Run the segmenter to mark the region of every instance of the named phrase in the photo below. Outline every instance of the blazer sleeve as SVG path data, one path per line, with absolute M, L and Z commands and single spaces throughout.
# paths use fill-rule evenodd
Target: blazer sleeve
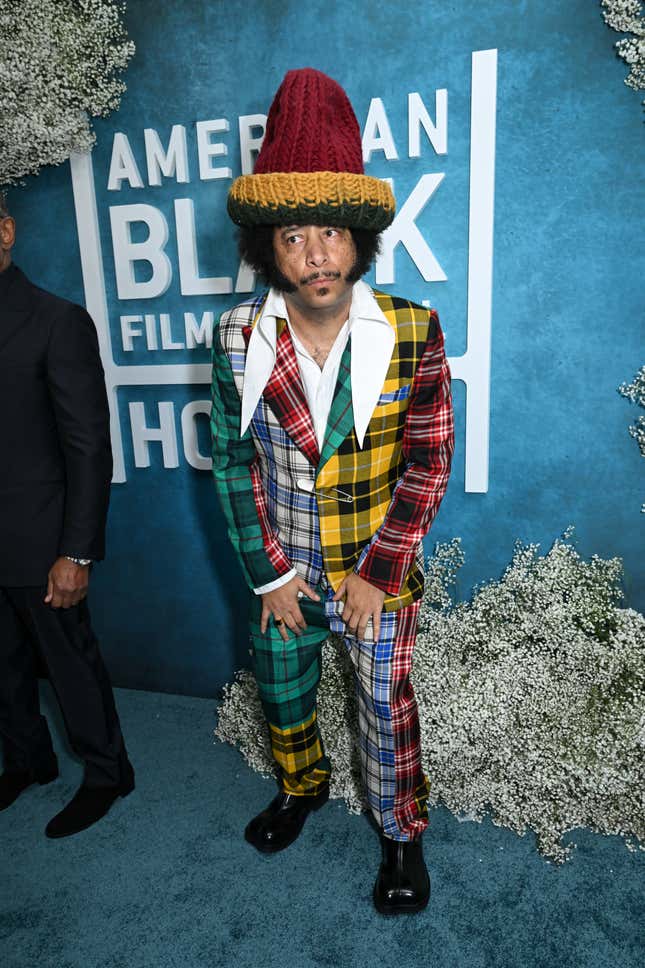
M 79 306 L 67 304 L 67 308 L 56 316 L 50 328 L 47 350 L 47 381 L 55 417 L 58 438 L 65 465 L 65 506 L 59 553 L 98 561 L 105 556 L 105 530 L 112 472 L 109 411 L 96 330 L 88 313 Z
M 414 377 L 405 423 L 402 450 L 406 463 L 405 470 L 396 485 L 384 521 L 363 553 L 356 570 L 361 577 L 390 595 L 399 595 L 405 579 L 413 566 L 419 544 L 431 526 L 447 487 L 454 447 L 454 424 L 450 385 L 450 373 L 445 354 L 443 336 L 436 311 L 432 310 L 426 345 Z
M 219 329 L 216 325 L 213 341 L 212 400 L 211 421 L 213 472 L 217 493 L 226 520 L 229 537 L 240 562 L 246 580 L 250 588 L 255 589 L 274 582 L 292 571 L 292 566 L 270 524 L 258 463 L 258 455 L 249 429 L 240 437 L 241 415 L 241 402 L 234 380 L 229 359 L 221 343 Z

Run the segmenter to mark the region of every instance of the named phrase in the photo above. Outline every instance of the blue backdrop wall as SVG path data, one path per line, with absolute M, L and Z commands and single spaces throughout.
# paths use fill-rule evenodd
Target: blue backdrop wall
M 466 557 L 458 592 L 467 597 L 474 583 L 500 575 L 518 539 L 548 545 L 572 524 L 582 553 L 624 558 L 628 604 L 645 608 L 642 544 L 642 459 L 627 430 L 635 409 L 615 391 L 641 365 L 640 290 L 643 207 L 639 96 L 621 84 L 627 70 L 611 50 L 617 36 L 604 25 L 597 2 L 406 2 L 336 4 L 281 2 L 138 2 L 128 5 L 127 26 L 137 46 L 120 112 L 96 123 L 97 143 L 92 155 L 44 172 L 9 197 L 19 226 L 15 260 L 38 284 L 88 306 L 99 330 L 113 412 L 113 439 L 117 463 L 108 534 L 108 560 L 95 570 L 90 602 L 114 681 L 120 685 L 210 695 L 248 660 L 246 634 L 247 593 L 228 545 L 208 470 L 208 345 L 211 322 L 255 285 L 239 265 L 224 202 L 231 179 L 251 165 L 271 98 L 287 69 L 312 65 L 341 81 L 353 102 L 363 133 L 367 171 L 392 180 L 400 212 L 371 282 L 437 307 L 446 334 L 457 416 L 457 446 L 453 477 L 427 545 L 461 536 Z

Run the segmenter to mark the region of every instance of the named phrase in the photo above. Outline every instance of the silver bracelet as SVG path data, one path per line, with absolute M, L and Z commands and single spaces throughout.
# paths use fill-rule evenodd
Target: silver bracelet
M 67 555 L 63 555 L 64 558 L 71 561 L 77 565 L 83 567 L 87 567 L 92 563 L 92 559 L 79 558 L 77 557 Z

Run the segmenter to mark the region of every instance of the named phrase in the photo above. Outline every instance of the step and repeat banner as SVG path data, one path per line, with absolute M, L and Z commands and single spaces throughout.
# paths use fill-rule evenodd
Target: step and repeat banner
M 32 180 L 9 199 L 18 222 L 16 261 L 39 285 L 86 305 L 97 326 L 109 397 L 115 466 L 106 561 L 95 569 L 91 598 L 95 621 L 116 684 L 209 695 L 247 662 L 247 592 L 228 544 L 210 477 L 208 417 L 212 328 L 220 313 L 260 288 L 252 272 L 240 261 L 225 205 L 232 178 L 251 171 L 263 137 L 269 104 L 286 70 L 310 65 L 329 74 L 345 87 L 360 122 L 366 171 L 391 181 L 398 211 L 368 282 L 437 309 L 445 331 L 457 418 L 457 449 L 449 490 L 426 546 L 460 536 L 466 557 L 457 594 L 468 597 L 474 583 L 498 576 L 510 559 L 516 539 L 548 545 L 573 524 L 581 551 L 625 560 L 629 604 L 644 608 L 638 449 L 626 431 L 633 412 L 615 390 L 639 368 L 638 224 L 643 212 L 636 193 L 640 126 L 635 96 L 620 83 L 625 71 L 612 52 L 614 39 L 593 3 L 526 5 L 505 0 L 480 7 L 467 3 L 301 4 L 250 0 L 243 7 L 219 2 L 145 3 L 130 3 L 125 20 L 138 49 L 125 76 L 127 87 L 119 112 L 97 122 L 95 150 Z

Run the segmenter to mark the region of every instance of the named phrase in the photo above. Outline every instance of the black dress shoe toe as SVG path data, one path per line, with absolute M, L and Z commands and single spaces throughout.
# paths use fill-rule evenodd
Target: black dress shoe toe
M 128 789 L 124 787 L 105 787 L 93 788 L 82 785 L 71 800 L 47 825 L 45 832 L 47 837 L 56 839 L 72 835 L 86 829 L 105 816 L 116 799 L 121 796 L 127 796 L 133 786 Z
M 58 778 L 58 764 L 54 762 L 51 766 L 37 771 L 32 770 L 4 772 L 0 777 L 0 810 L 8 808 L 20 795 L 26 789 L 34 783 L 44 785 Z
M 310 812 L 320 809 L 329 799 L 329 786 L 325 785 L 316 796 L 296 796 L 282 792 L 275 797 L 266 809 L 249 822 L 245 830 L 245 839 L 262 853 L 274 853 L 284 849 L 297 839 Z
M 427 906 L 430 895 L 430 881 L 423 855 L 421 836 L 410 842 L 397 842 L 382 835 L 382 859 L 374 889 L 373 898 L 376 909 L 382 914 L 417 913 Z

